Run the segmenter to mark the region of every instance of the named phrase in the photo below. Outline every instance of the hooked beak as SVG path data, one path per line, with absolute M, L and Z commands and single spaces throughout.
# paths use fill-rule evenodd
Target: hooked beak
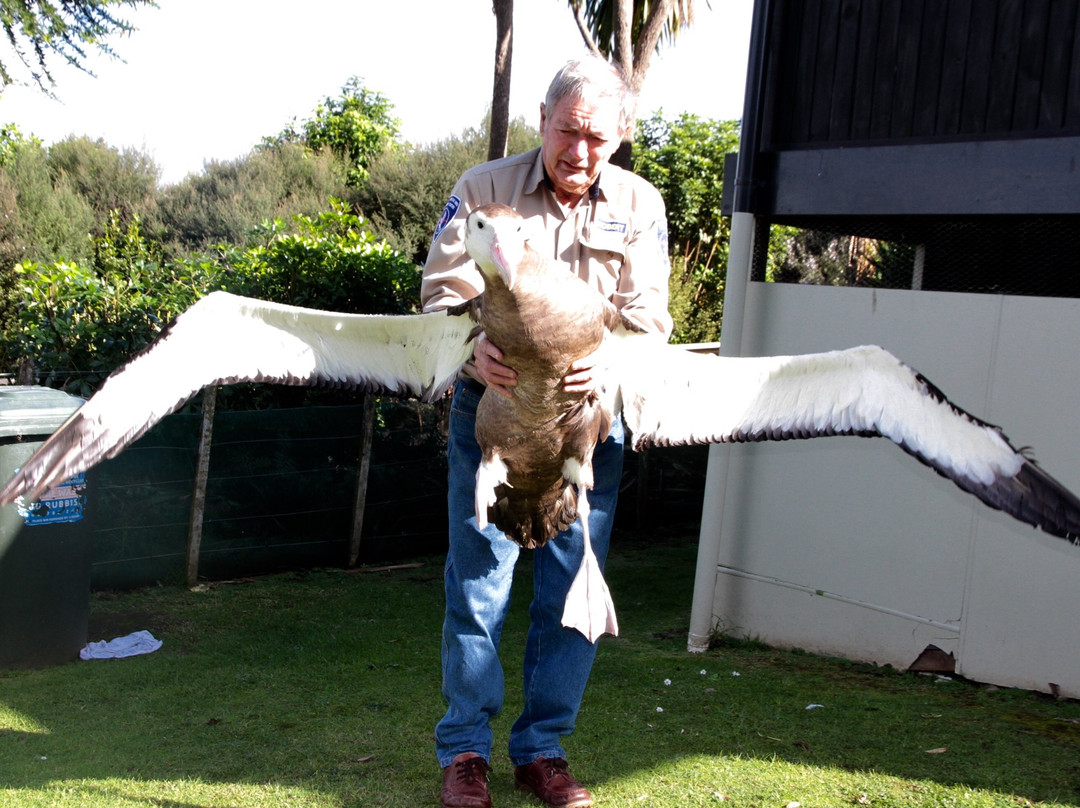
M 492 244 L 491 254 L 493 262 L 508 290 L 512 291 L 514 282 L 514 276 L 513 267 L 503 251 L 497 239 Z

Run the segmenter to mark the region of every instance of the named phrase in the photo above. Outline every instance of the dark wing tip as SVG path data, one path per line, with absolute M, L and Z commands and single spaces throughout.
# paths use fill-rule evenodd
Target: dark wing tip
M 1017 474 L 1012 477 L 998 479 L 989 485 L 983 485 L 969 481 L 956 480 L 958 485 L 978 497 L 989 506 L 1002 511 L 1053 536 L 1068 540 L 1071 544 L 1080 544 L 1080 499 L 1054 478 L 1030 460 L 1025 460 Z
M 1031 460 L 1026 460 L 1016 478 L 1017 484 L 1024 492 L 1021 501 L 1022 514 L 1018 518 L 1025 519 L 1051 535 L 1066 539 L 1074 544 L 1080 544 L 1080 499 Z M 1032 518 L 1026 519 L 1028 513 Z

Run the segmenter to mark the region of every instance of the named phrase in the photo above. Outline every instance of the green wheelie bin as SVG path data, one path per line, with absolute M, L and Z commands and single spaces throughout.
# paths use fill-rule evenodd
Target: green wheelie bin
M 77 659 L 87 640 L 92 549 L 90 536 L 81 521 L 86 504 L 83 474 L 50 489 L 36 502 L 0 506 L 0 668 L 27 668 L 42 667 Z M 83 403 L 82 399 L 54 389 L 35 386 L 0 386 L 0 480 L 5 484 L 31 453 Z

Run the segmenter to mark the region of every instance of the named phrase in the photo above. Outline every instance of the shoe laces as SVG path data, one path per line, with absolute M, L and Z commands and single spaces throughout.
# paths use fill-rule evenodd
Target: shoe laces
M 487 773 L 492 769 L 482 757 L 470 757 L 456 764 L 456 775 L 458 780 L 466 783 L 487 782 Z
M 576 783 L 574 779 L 570 774 L 568 770 L 568 764 L 566 760 L 561 758 L 548 758 L 543 761 L 545 775 L 547 779 L 553 779 L 557 777 Z

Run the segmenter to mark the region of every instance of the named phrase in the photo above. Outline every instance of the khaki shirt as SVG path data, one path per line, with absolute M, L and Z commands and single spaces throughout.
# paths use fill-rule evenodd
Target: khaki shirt
M 588 198 L 569 209 L 559 203 L 545 178 L 540 148 L 526 153 L 486 163 L 467 171 L 456 184 L 435 233 L 423 273 L 420 298 L 425 311 L 441 309 L 477 296 L 484 288 L 483 278 L 464 249 L 465 218 L 475 207 L 494 202 L 510 205 L 524 218 L 531 246 L 543 255 L 565 265 L 646 329 L 668 336 L 673 322 L 667 309 L 669 267 L 665 208 L 659 192 L 645 180 L 611 164 L 604 167 Z

